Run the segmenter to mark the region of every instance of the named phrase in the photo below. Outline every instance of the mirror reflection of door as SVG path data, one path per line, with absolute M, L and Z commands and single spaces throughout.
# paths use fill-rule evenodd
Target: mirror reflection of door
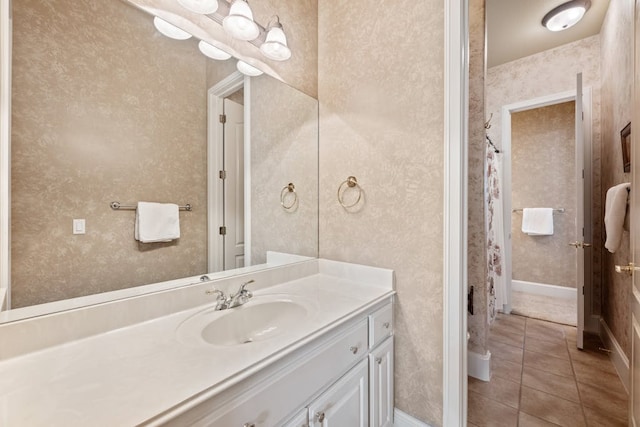
M 223 141 L 224 175 L 223 198 L 222 202 L 223 210 L 223 222 L 224 231 L 222 237 L 224 241 L 223 247 L 222 262 L 224 270 L 239 268 L 244 266 L 244 107 L 242 103 L 242 91 L 238 91 L 224 99 L 224 137 Z

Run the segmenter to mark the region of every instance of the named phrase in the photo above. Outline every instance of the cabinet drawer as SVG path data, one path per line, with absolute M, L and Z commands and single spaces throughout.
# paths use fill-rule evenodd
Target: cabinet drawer
M 372 348 L 392 334 L 393 330 L 393 306 L 391 303 L 372 313 L 369 317 L 369 347 Z
M 244 385 L 249 391 L 212 411 L 202 408 L 208 415 L 195 421 L 188 421 L 189 425 L 220 427 L 251 425 L 257 427 L 266 427 L 281 424 L 284 419 L 294 414 L 296 410 L 305 406 L 317 392 L 336 380 L 358 361 L 367 356 L 367 319 L 363 319 L 350 328 L 338 334 L 323 345 L 299 357 L 284 371 L 277 372 L 260 383 L 253 385 Z M 173 419 L 171 425 L 184 425 L 185 419 Z

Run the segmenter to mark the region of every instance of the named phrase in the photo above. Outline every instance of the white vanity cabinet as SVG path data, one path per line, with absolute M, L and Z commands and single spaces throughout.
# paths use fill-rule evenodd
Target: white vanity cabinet
M 296 351 L 267 366 L 228 389 L 197 404 L 189 404 L 188 409 L 174 408 L 169 420 L 164 416 L 161 422 L 150 422 L 151 425 L 230 427 L 272 427 L 276 426 L 299 427 L 347 426 L 352 427 L 381 426 L 391 426 L 393 409 L 393 376 L 392 297 L 368 311 L 354 317 L 344 324 L 335 327 Z

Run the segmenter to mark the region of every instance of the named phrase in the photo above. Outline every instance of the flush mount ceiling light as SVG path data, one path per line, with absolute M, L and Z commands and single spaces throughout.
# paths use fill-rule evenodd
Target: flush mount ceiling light
M 551 31 L 557 32 L 567 29 L 578 23 L 582 18 L 591 5 L 591 0 L 573 0 L 562 4 L 547 13 L 542 20 L 542 25 Z
M 275 15 L 275 21 L 269 24 L 265 41 L 260 47 L 261 52 L 268 58 L 273 60 L 280 61 L 288 60 L 291 56 L 291 50 L 288 48 L 286 36 L 279 21 L 279 17 Z
M 218 0 L 178 0 L 178 3 L 185 8 L 193 12 L 203 14 L 211 14 L 217 11 L 218 7 Z
M 262 74 L 264 73 L 260 70 L 254 67 L 243 61 L 239 60 L 237 63 L 237 67 L 238 71 L 239 71 L 245 75 L 254 77 Z
M 204 41 L 200 41 L 198 45 L 199 50 L 206 56 L 213 59 L 218 60 L 225 60 L 230 59 L 231 55 L 224 51 Z
M 185 40 L 191 38 L 192 36 L 191 34 L 164 20 L 158 17 L 155 17 L 153 22 L 156 29 L 162 34 L 170 38 L 178 40 Z
M 237 39 L 247 41 L 256 39 L 260 33 L 260 29 L 253 19 L 253 14 L 246 0 L 234 0 L 231 5 L 228 15 L 223 20 L 223 27 L 228 34 Z

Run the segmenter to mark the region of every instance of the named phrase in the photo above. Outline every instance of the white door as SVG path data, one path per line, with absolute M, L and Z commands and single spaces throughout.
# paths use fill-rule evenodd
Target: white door
M 225 98 L 224 103 L 224 112 L 226 119 L 224 133 L 224 168 L 226 175 L 224 182 L 224 211 L 223 218 L 226 231 L 224 237 L 224 270 L 239 268 L 244 266 L 244 108 L 240 104 Z
M 633 274 L 632 283 L 631 308 L 631 337 L 632 351 L 630 367 L 630 426 L 640 426 L 640 277 L 635 266 L 640 265 L 640 222 L 637 217 L 640 212 L 640 172 L 640 148 L 637 144 L 640 139 L 637 132 L 632 129 L 631 158 L 631 173 L 632 171 L 630 202 L 630 226 L 631 262 L 634 264 L 629 266 Z M 633 123 L 640 123 L 640 44 L 636 42 L 635 47 L 634 82 L 634 94 Z M 635 8 L 636 14 L 635 20 L 636 24 L 634 29 L 636 41 L 640 35 L 639 17 L 640 9 L 640 1 L 636 0 Z
M 575 233 L 576 239 L 574 245 L 576 248 L 576 263 L 577 305 L 577 348 L 583 349 L 584 321 L 584 294 L 585 272 L 584 215 L 584 124 L 582 82 L 582 72 L 577 75 L 575 110 L 575 157 L 576 189 L 576 210 Z
M 313 427 L 368 427 L 368 360 L 364 359 L 309 406 L 309 425 Z

